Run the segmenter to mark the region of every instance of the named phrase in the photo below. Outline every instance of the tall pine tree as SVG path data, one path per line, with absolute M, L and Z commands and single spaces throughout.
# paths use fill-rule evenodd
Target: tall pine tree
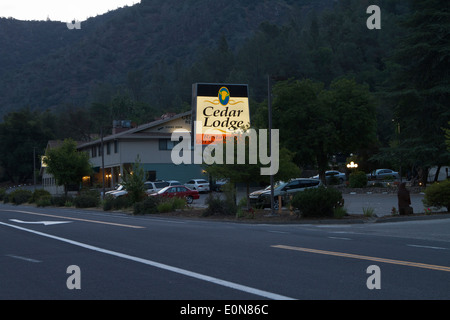
M 409 34 L 400 44 L 396 51 L 394 59 L 400 67 L 393 77 L 394 95 L 394 113 L 400 129 L 399 142 L 403 155 L 403 159 L 407 159 L 410 165 L 419 166 L 425 170 L 434 165 L 440 166 L 450 164 L 450 152 L 446 149 L 445 136 L 442 129 L 450 119 L 449 97 L 450 89 L 449 83 L 450 57 L 450 20 L 449 5 L 447 0 L 411 0 L 411 13 L 403 23 Z

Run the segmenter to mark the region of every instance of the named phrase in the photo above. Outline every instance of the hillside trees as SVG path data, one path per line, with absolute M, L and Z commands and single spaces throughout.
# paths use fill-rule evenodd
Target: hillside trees
M 282 146 L 295 151 L 295 159 L 300 165 L 316 164 L 318 168 L 321 179 L 325 181 L 325 173 L 331 156 L 338 153 L 358 153 L 365 149 L 376 141 L 376 126 L 375 107 L 367 86 L 356 83 L 355 80 L 343 78 L 333 81 L 328 90 L 322 83 L 306 79 L 284 81 L 275 85 L 273 106 L 274 120 L 274 128 L 280 128 L 280 139 Z
M 332 1 L 262 1 L 261 5 L 238 0 L 221 2 L 221 15 L 212 7 L 202 7 L 199 0 L 177 6 L 174 1 L 160 1 L 154 0 L 88 20 L 69 50 L 47 51 L 33 62 L 29 54 L 22 71 L 0 78 L 0 111 L 5 113 L 13 106 L 28 105 L 56 110 L 57 128 L 55 135 L 59 138 L 70 137 L 76 140 L 86 141 L 103 126 L 110 126 L 113 120 L 129 119 L 138 124 L 151 121 L 168 110 L 176 112 L 188 110 L 191 104 L 192 82 L 248 83 L 252 112 L 252 125 L 267 129 L 267 75 L 296 79 L 308 79 L 323 86 L 316 98 L 305 103 L 319 103 L 318 109 L 308 111 L 320 113 L 333 100 L 346 111 L 340 100 L 350 98 L 337 93 L 344 87 L 333 90 L 330 86 L 334 80 L 343 77 L 353 77 L 357 84 L 366 84 L 377 100 L 370 102 L 376 106 L 377 131 L 380 147 L 395 146 L 395 153 L 385 153 L 391 158 L 402 154 L 407 165 L 431 165 L 429 158 L 437 164 L 449 162 L 441 129 L 449 121 L 448 108 L 448 5 L 442 0 L 413 1 L 379 0 L 374 2 L 382 8 L 382 31 L 367 30 L 367 2 L 358 0 Z M 309 148 L 297 153 L 295 158 L 305 164 Z M 279 123 L 286 122 L 288 128 L 295 117 L 284 117 Z M 202 8 L 192 20 L 192 7 Z M 395 59 L 388 59 L 399 42 Z M 351 145 L 351 141 L 340 141 L 341 148 Z M 266 8 L 276 8 L 280 12 L 268 12 Z M 408 16 L 403 25 L 397 23 Z M 373 129 L 371 125 L 360 129 Z M 75 34 L 65 30 L 70 37 Z
M 5 116 L 3 121 L 0 125 L 0 163 L 4 170 L 6 177 L 13 183 L 23 183 L 28 179 L 32 178 L 33 172 L 33 163 L 39 163 L 39 158 L 33 159 L 33 154 L 37 156 L 42 153 L 48 141 L 54 137 L 55 123 L 52 115 L 48 112 L 43 113 L 25 108 L 18 111 L 12 112 Z
M 450 57 L 450 10 L 447 2 L 442 0 L 431 0 L 421 1 L 413 0 L 411 13 L 403 23 L 408 33 L 397 49 L 393 60 L 398 66 L 392 77 L 391 99 L 394 106 L 394 115 L 399 127 L 399 144 L 405 160 L 410 165 L 420 166 L 425 170 L 434 165 L 440 166 L 450 163 L 450 152 L 446 149 L 445 138 L 442 130 L 450 119 L 450 87 L 449 83 Z
M 337 77 L 351 73 L 358 82 L 368 82 L 372 91 L 383 77 L 384 66 L 381 59 L 390 53 L 393 44 L 397 41 L 398 29 L 393 27 L 404 5 L 388 0 L 378 0 L 383 10 L 383 26 L 387 32 L 369 32 L 365 25 L 365 3 L 358 0 L 342 1 L 325 0 L 309 1 L 263 1 L 257 5 L 252 2 L 238 0 L 222 2 L 219 6 L 221 10 L 203 6 L 200 1 L 192 1 L 188 4 L 177 4 L 173 1 L 155 0 L 115 11 L 86 21 L 79 33 L 70 31 L 63 24 L 59 26 L 73 42 L 65 42 L 53 51 L 39 55 L 39 60 L 29 62 L 23 69 L 0 78 L 0 111 L 4 113 L 18 106 L 28 105 L 38 108 L 59 108 L 66 103 L 88 108 L 92 102 L 107 103 L 119 91 L 127 90 L 133 101 L 148 103 L 159 111 L 169 109 L 177 110 L 191 104 L 191 83 L 202 82 L 228 82 L 249 84 L 251 98 L 258 102 L 263 101 L 267 95 L 265 81 L 267 74 L 298 78 L 308 78 L 323 82 L 327 85 Z M 106 90 L 97 92 L 99 84 Z M 24 43 L 20 43 L 21 50 L 26 47 Z M 109 98 L 104 96 L 109 91 Z

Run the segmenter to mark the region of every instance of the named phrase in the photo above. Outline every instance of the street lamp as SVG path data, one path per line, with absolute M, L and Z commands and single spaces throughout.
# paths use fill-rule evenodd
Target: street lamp
M 347 163 L 347 168 L 350 169 L 354 169 L 358 168 L 358 164 L 353 162 L 352 160 L 348 165 Z

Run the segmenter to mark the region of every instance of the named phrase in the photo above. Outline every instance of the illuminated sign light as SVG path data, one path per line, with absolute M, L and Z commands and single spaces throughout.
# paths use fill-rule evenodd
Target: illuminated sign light
M 197 144 L 209 144 L 213 142 L 217 142 L 217 137 L 222 137 L 223 141 L 230 135 L 234 133 L 239 129 L 250 125 L 250 117 L 248 95 L 248 85 L 226 84 L 204 84 L 198 83 L 193 85 L 193 108 L 194 118 L 200 126 L 193 128 Z

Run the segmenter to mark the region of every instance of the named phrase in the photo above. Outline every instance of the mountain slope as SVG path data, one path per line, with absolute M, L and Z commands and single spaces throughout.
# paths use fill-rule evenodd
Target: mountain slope
M 261 1 L 237 0 L 225 1 L 191 0 L 182 2 L 173 0 L 143 0 L 140 4 L 115 10 L 103 15 L 82 22 L 80 30 L 69 30 L 64 23 L 50 22 L 25 22 L 9 19 L 0 19 L 0 30 L 9 25 L 9 31 L 0 32 L 1 57 L 0 64 L 0 115 L 25 106 L 42 109 L 54 109 L 64 104 L 83 106 L 92 101 L 92 95 L 98 87 L 107 84 L 115 86 L 126 85 L 128 73 L 138 70 L 142 72 L 142 80 L 145 85 L 155 80 L 155 73 L 164 71 L 160 65 L 190 65 L 201 57 L 202 52 L 217 45 L 221 37 L 225 36 L 231 50 L 236 50 L 246 39 L 250 37 L 262 22 L 267 21 L 273 24 L 282 25 L 291 19 L 292 6 L 300 5 L 309 11 L 313 6 L 322 7 L 332 5 L 333 0 L 310 1 L 267 0 Z

